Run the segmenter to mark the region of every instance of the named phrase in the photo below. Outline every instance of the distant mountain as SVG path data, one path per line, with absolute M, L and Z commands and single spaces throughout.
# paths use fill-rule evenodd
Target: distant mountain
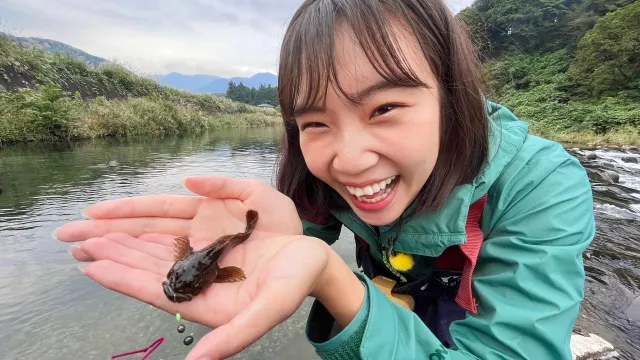
M 219 76 L 211 75 L 204 75 L 200 74 L 192 75 L 186 75 L 174 72 L 161 76 L 157 80 L 160 84 L 170 86 L 180 90 L 188 90 L 192 92 L 197 89 L 201 88 L 220 78 Z
M 237 84 L 242 82 L 245 86 L 257 88 L 262 84 L 267 85 L 277 86 L 278 80 L 277 75 L 270 73 L 258 73 L 250 77 L 240 77 L 224 78 L 212 75 L 186 75 L 173 72 L 160 78 L 156 77 L 157 81 L 161 84 L 174 87 L 181 90 L 187 90 L 193 93 L 204 93 L 223 94 L 227 92 L 228 84 L 231 80 Z
M 87 53 L 81 50 L 64 43 L 58 41 L 35 37 L 17 37 L 6 33 L 0 32 L 0 36 L 4 36 L 15 40 L 24 44 L 40 48 L 47 52 L 56 53 L 67 54 L 76 59 L 85 61 L 88 65 L 98 65 L 108 60 Z

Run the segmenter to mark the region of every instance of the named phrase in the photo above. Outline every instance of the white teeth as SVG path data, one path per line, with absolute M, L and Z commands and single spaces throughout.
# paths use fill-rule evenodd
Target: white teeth
M 396 176 L 393 176 L 379 182 L 360 188 L 349 186 L 346 187 L 349 193 L 359 198 L 359 200 L 367 202 L 376 202 L 381 200 L 385 198 L 391 190 L 391 188 L 387 188 L 387 185 L 391 183 L 394 180 Z M 370 196 L 379 192 L 383 192 L 382 193 L 371 199 L 360 198 L 364 195 Z

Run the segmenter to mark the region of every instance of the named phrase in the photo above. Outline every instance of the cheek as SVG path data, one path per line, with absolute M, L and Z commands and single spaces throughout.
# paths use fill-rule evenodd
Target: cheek
M 404 170 L 412 174 L 416 177 L 420 177 L 420 181 L 426 181 L 426 177 L 430 174 L 438 157 L 440 141 L 439 117 L 431 112 L 420 112 L 413 116 L 414 121 L 403 130 L 402 135 L 395 138 L 402 138 L 402 141 L 395 140 L 395 156 L 398 161 L 402 163 Z
M 329 164 L 331 160 L 331 157 L 325 148 L 324 152 L 318 141 L 306 141 L 301 138 L 300 147 L 302 153 L 307 167 L 312 174 L 324 181 L 327 181 Z

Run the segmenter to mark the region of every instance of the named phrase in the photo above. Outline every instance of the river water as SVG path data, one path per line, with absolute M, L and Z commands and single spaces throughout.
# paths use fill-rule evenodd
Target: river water
M 18 146 L 0 150 L 0 184 L 5 190 L 0 196 L 0 360 L 69 359 L 106 359 L 115 354 L 148 346 L 161 335 L 166 340 L 149 359 L 184 359 L 190 348 L 182 344 L 183 338 L 191 333 L 198 340 L 207 332 L 207 328 L 187 322 L 185 334 L 177 334 L 175 317 L 147 305 L 103 288 L 81 274 L 68 251 L 71 246 L 52 239 L 51 234 L 57 227 L 69 221 L 82 219 L 80 213 L 87 205 L 103 200 L 135 195 L 168 193 L 188 194 L 180 182 L 185 176 L 211 174 L 259 178 L 272 185 L 280 133 L 280 128 L 231 130 L 195 137 L 132 142 L 111 140 L 52 146 Z M 596 150 L 597 160 L 585 160 L 586 151 L 576 152 L 592 174 L 598 225 L 597 237 L 584 256 L 587 274 L 586 297 L 577 325 L 612 342 L 621 354 L 622 359 L 639 359 L 640 353 L 640 269 L 640 165 L 626 162 L 639 155 L 610 150 Z M 303 332 L 310 305 L 309 298 L 297 313 L 233 359 L 316 359 L 312 347 L 306 343 Z M 334 247 L 355 270 L 351 233 L 345 230 Z M 620 174 L 619 184 L 609 184 L 599 174 L 603 168 Z

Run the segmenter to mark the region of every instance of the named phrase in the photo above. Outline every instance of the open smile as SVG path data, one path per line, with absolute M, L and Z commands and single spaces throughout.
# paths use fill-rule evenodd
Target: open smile
M 347 190 L 351 195 L 351 199 L 355 206 L 361 209 L 370 211 L 379 210 L 387 206 L 391 201 L 398 183 L 399 176 L 395 175 L 386 179 L 363 186 L 358 187 L 346 185 Z

